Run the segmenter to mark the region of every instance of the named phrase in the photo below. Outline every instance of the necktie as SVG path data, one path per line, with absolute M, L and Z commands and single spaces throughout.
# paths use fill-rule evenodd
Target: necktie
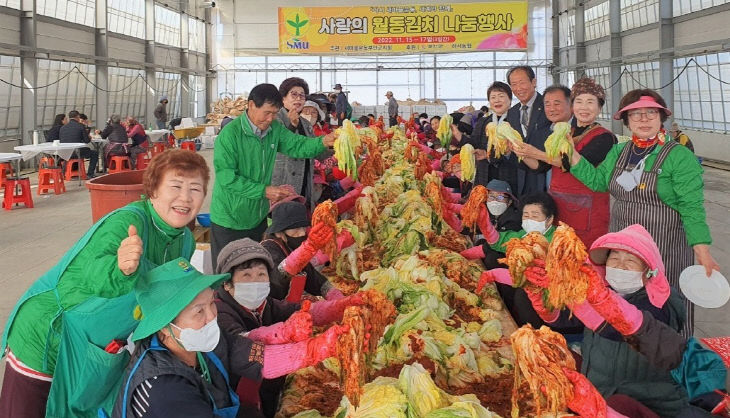
M 522 105 L 521 110 L 521 123 L 525 129 L 526 131 L 529 125 L 529 106 L 527 105 Z

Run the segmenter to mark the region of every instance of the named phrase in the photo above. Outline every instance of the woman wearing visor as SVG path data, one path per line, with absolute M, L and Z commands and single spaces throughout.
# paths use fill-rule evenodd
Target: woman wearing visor
M 709 277 L 713 270 L 719 270 L 719 266 L 710 253 L 711 235 L 707 224 L 704 206 L 702 169 L 693 153 L 667 136 L 661 126 L 671 114 L 662 97 L 651 89 L 629 91 L 622 99 L 619 111 L 614 114 L 614 119 L 620 120 L 633 132 L 631 141 L 615 145 L 600 165 L 596 168 L 575 151 L 571 163 L 571 173 L 593 191 L 608 191 L 614 200 L 611 211 L 609 228 L 611 232 L 619 231 L 633 224 L 640 224 L 647 229 L 656 242 L 666 266 L 666 274 L 671 286 L 677 288 L 680 273 L 695 262 L 704 266 Z M 683 335 L 691 337 L 693 325 L 693 305 L 687 300 L 687 315 Z

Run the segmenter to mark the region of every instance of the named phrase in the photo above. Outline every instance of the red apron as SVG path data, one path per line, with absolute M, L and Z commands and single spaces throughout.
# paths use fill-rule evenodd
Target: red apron
M 593 192 L 581 182 L 568 172 L 564 172 L 559 168 L 553 168 L 549 191 L 556 203 L 558 211 L 557 216 L 558 220 L 564 222 L 575 229 L 576 233 L 588 248 L 599 237 L 608 233 L 610 216 L 610 194 L 606 192 Z M 584 132 L 582 136 L 574 138 L 579 140 L 575 148 L 578 153 L 596 137 L 604 133 L 611 132 L 597 124 Z

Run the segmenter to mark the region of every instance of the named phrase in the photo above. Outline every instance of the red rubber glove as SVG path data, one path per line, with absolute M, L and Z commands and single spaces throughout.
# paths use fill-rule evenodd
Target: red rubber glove
M 491 222 L 489 214 L 486 205 L 481 205 L 479 213 L 477 220 L 477 224 L 481 232 L 484 236 L 488 244 L 492 244 L 496 243 L 499 239 L 499 233 Z
M 313 317 L 309 312 L 311 304 L 309 301 L 303 301 L 301 309 L 290 316 L 286 321 L 277 323 L 270 326 L 257 328 L 253 330 L 246 335 L 249 339 L 269 345 L 292 343 L 303 341 L 311 337 L 312 335 Z
M 307 341 L 307 358 L 306 362 L 308 362 L 307 366 L 316 364 L 328 358 L 335 356 L 337 352 L 338 338 L 341 335 L 349 331 L 349 327 L 345 325 L 334 325 L 323 333 Z
M 337 248 L 338 252 L 339 252 L 355 243 L 355 241 L 353 237 L 349 231 L 343 229 L 337 236 L 336 240 L 337 244 Z M 318 265 L 323 265 L 329 261 L 329 255 L 319 250 L 314 257 L 313 261 Z
M 589 380 L 581 374 L 575 371 L 563 367 L 563 372 L 573 385 L 573 394 L 567 404 L 569 409 L 583 417 L 600 418 L 604 418 L 608 416 L 607 405 L 605 400 Z
M 461 222 L 456 215 L 452 212 L 445 208 L 443 215 L 444 220 L 453 230 L 457 232 L 461 232 L 463 228 Z
M 511 286 L 513 286 L 513 280 L 510 274 L 508 269 L 504 268 L 498 268 L 485 271 L 481 274 L 480 279 L 477 286 L 477 293 L 480 293 L 483 287 L 488 283 L 499 283 Z
M 321 301 L 315 302 L 311 308 L 311 314 L 314 326 L 319 326 L 341 321 L 343 316 L 344 310 L 349 306 L 358 306 L 363 305 L 362 295 L 358 293 L 347 297 L 343 297 L 338 299 Z
M 442 199 L 445 201 L 449 203 L 459 203 L 461 200 L 461 195 L 460 193 L 450 192 L 445 187 L 441 187 L 441 191 Z
M 633 335 L 641 326 L 643 322 L 643 315 L 641 311 L 618 294 L 609 288 L 603 279 L 588 265 L 584 265 L 580 270 L 589 275 L 590 283 L 587 293 L 587 299 L 590 304 L 595 310 L 599 314 L 612 326 L 620 333 L 625 336 Z
M 338 199 L 334 202 L 337 206 L 339 215 L 341 215 L 346 212 L 353 208 L 357 200 L 361 195 L 362 190 L 364 186 L 360 185 Z
M 481 275 L 477 285 L 476 291 L 477 293 L 481 293 L 482 289 L 489 283 L 494 283 L 496 280 L 496 276 L 490 271 L 484 271 Z
M 278 268 L 280 272 L 285 272 L 291 276 L 295 275 L 305 268 L 312 259 L 318 250 L 322 249 L 331 239 L 334 232 L 330 227 L 321 222 L 313 226 L 309 233 L 307 239 L 284 260 L 280 264 Z
M 435 171 L 439 170 L 441 167 L 441 161 L 438 159 L 434 159 L 432 162 L 430 167 L 431 167 L 432 172 Z
M 463 208 L 464 205 L 456 203 L 446 203 L 442 206 L 451 212 L 455 214 L 459 214 Z
M 460 252 L 461 256 L 469 260 L 481 259 L 485 258 L 485 254 L 484 249 L 482 245 L 478 245 Z
M 527 281 L 540 288 L 546 289 L 549 285 L 549 278 L 545 269 L 545 264 L 544 260 L 540 259 L 536 259 L 533 261 L 533 265 L 525 269 L 525 277 Z
M 544 306 L 541 292 L 536 292 L 532 290 L 527 287 L 523 288 L 531 302 L 533 307 L 542 320 L 547 323 L 552 323 L 558 319 L 560 311 L 556 310 L 550 311 Z

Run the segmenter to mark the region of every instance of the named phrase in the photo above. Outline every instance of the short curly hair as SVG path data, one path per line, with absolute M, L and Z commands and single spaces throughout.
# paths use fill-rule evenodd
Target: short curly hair
M 154 197 L 156 192 L 165 173 L 169 171 L 172 171 L 186 177 L 191 177 L 198 175 L 202 176 L 204 193 L 207 194 L 207 189 L 210 178 L 210 170 L 204 158 L 199 154 L 188 150 L 178 149 L 170 149 L 152 158 L 143 175 L 143 191 L 147 198 Z
M 291 77 L 284 80 L 279 87 L 279 91 L 282 97 L 284 97 L 289 93 L 292 88 L 297 87 L 301 87 L 304 91 L 305 96 L 309 94 L 309 87 L 307 82 L 301 78 L 297 77 Z

